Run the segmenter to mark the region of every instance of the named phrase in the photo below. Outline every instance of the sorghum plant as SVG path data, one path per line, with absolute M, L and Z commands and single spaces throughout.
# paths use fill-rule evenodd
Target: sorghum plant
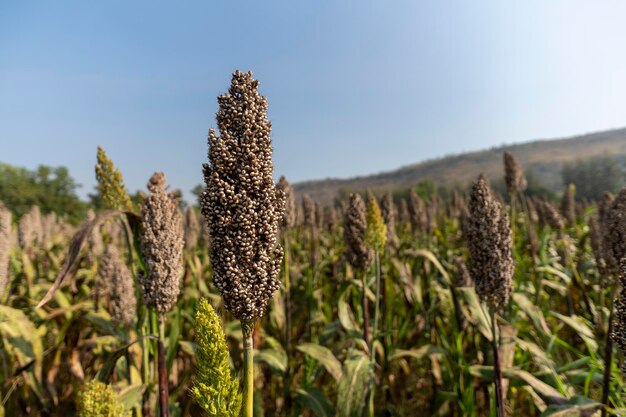
M 271 124 L 267 118 L 267 99 L 258 93 L 258 81 L 253 78 L 251 72 L 234 71 L 228 94 L 218 97 L 219 109 L 217 113 L 219 137 L 212 128 L 209 132 L 209 163 L 204 165 L 204 177 L 206 188 L 201 197 L 202 212 L 207 222 L 212 241 L 210 253 L 213 270 L 213 282 L 222 295 L 225 307 L 240 321 L 244 338 L 244 387 L 243 398 L 244 416 L 251 417 L 253 408 L 253 330 L 255 320 L 263 315 L 268 302 L 279 286 L 278 275 L 284 252 L 277 241 L 278 228 L 285 209 L 284 195 L 276 186 L 273 180 L 272 147 L 270 135 Z
M 469 202 L 469 212 L 464 229 L 469 251 L 470 267 L 470 272 L 474 282 L 476 291 L 481 300 L 487 304 L 491 310 L 492 328 L 492 339 L 494 359 L 496 409 L 498 417 L 504 417 L 504 394 L 502 390 L 502 373 L 500 367 L 496 319 L 497 312 L 507 304 L 512 290 L 512 279 L 515 265 L 512 254 L 512 244 L 510 224 L 508 216 L 501 204 L 494 196 L 483 175 L 480 175 L 478 179 L 473 185 Z

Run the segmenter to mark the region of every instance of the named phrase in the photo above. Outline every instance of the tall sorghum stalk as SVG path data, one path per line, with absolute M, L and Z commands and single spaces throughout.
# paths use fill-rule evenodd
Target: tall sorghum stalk
M 154 173 L 148 184 L 149 195 L 143 203 L 141 211 L 142 216 L 141 225 L 141 251 L 146 270 L 145 275 L 141 275 L 139 279 L 142 286 L 144 304 L 158 313 L 159 319 L 158 359 L 157 363 L 158 369 L 160 417 L 169 417 L 167 371 L 164 359 L 164 353 L 165 313 L 171 310 L 176 302 L 180 289 L 180 280 L 183 269 L 183 250 L 184 242 L 183 219 L 179 209 L 176 195 L 165 191 L 165 177 L 163 173 Z
M 380 254 L 384 249 L 387 239 L 387 229 L 379 207 L 375 198 L 372 195 L 369 199 L 367 209 L 367 226 L 365 240 L 368 247 L 374 251 L 376 279 L 375 290 L 376 297 L 375 298 L 374 320 L 371 341 L 369 346 L 371 367 L 372 374 L 374 373 L 375 353 L 373 344 L 377 337 L 377 333 L 379 317 L 379 308 L 381 288 L 381 279 Z M 369 410 L 370 416 L 374 417 L 374 394 L 373 385 L 374 377 L 373 374 L 370 379 L 369 400 Z
M 362 286 L 363 330 L 363 337 L 365 342 L 368 347 L 370 346 L 369 327 L 369 315 L 367 299 L 367 283 L 366 272 L 372 264 L 374 253 L 367 245 L 365 240 L 367 225 L 366 212 L 366 208 L 362 198 L 359 194 L 353 193 L 350 197 L 349 205 L 346 211 L 344 221 L 344 240 L 346 244 L 346 258 L 348 262 L 362 277 Z
M 309 264 L 306 288 L 306 297 L 308 301 L 307 309 L 308 313 L 307 327 L 308 339 L 314 343 L 312 326 L 313 318 L 313 312 L 316 307 L 313 292 L 315 288 L 315 277 L 317 261 L 317 243 L 319 231 L 317 227 L 316 210 L 316 205 L 309 195 L 305 194 L 302 199 L 302 204 L 304 219 L 304 226 L 308 228 L 309 232 Z
M 288 413 L 291 409 L 291 401 L 290 386 L 291 370 L 290 366 L 291 352 L 291 292 L 289 262 L 289 247 L 288 230 L 292 229 L 296 223 L 296 207 L 293 189 L 285 177 L 281 176 L 279 180 L 278 187 L 283 193 L 285 197 L 285 212 L 281 222 L 282 235 L 284 248 L 283 275 L 284 292 L 285 328 L 285 349 L 287 366 L 284 373 L 284 390 L 283 395 L 285 403 L 284 406 Z
M 575 225 L 576 215 L 575 190 L 575 184 L 569 184 L 566 188 L 561 201 L 561 212 L 569 227 L 573 227 Z
M 516 196 L 527 188 L 527 182 L 521 165 L 515 156 L 509 152 L 504 152 L 503 157 L 505 172 L 505 183 L 510 197 L 511 211 L 511 230 L 512 238 L 513 240 L 515 224 Z
M 508 215 L 503 209 L 500 203 L 494 196 L 483 175 L 480 176 L 472 188 L 469 204 L 469 212 L 463 228 L 469 251 L 470 271 L 475 284 L 476 291 L 481 300 L 488 305 L 491 313 L 492 325 L 492 338 L 494 362 L 494 372 L 496 413 L 498 417 L 504 417 L 504 394 L 502 390 L 502 375 L 500 367 L 496 320 L 498 311 L 508 304 L 509 299 L 512 288 L 512 280 L 514 269 L 514 263 L 512 252 L 511 230 Z
M 613 277 L 618 277 L 618 283 L 613 279 L 608 282 L 610 301 L 609 320 L 605 348 L 604 369 L 605 367 L 602 395 L 602 404 L 605 406 L 602 411 L 602 417 L 607 415 L 606 409 L 609 405 L 610 370 L 612 366 L 613 342 L 615 342 L 622 351 L 626 351 L 626 307 L 626 290 L 626 189 L 622 189 L 615 199 L 611 201 L 611 195 L 605 195 L 599 211 L 601 226 L 604 231 L 605 262 L 613 273 Z M 619 292 L 619 299 L 614 303 L 614 296 Z M 615 314 L 615 324 L 612 322 Z
M 2 202 L 0 202 L 0 300 L 9 281 L 9 255 L 11 248 L 12 218 L 11 212 L 6 208 Z
M 128 334 L 128 330 L 137 314 L 134 281 L 133 277 L 129 269 L 123 261 L 117 249 L 112 243 L 105 247 L 104 255 L 99 265 L 98 272 L 100 279 L 104 282 L 106 290 L 110 300 L 109 309 L 113 323 L 125 329 L 125 343 L 129 343 Z M 129 384 L 132 384 L 131 377 L 131 361 L 129 353 L 127 349 L 126 353 L 127 375 Z
M 208 163 L 203 168 L 206 189 L 201 196 L 201 208 L 207 223 L 212 241 L 210 251 L 214 284 L 221 293 L 225 306 L 241 323 L 244 353 L 243 412 L 244 417 L 252 417 L 254 388 L 253 367 L 253 332 L 255 320 L 263 315 L 268 301 L 279 286 L 278 275 L 284 252 L 277 241 L 278 226 L 285 209 L 284 193 L 273 182 L 272 145 L 270 136 L 271 124 L 267 118 L 267 99 L 258 93 L 258 81 L 254 80 L 251 72 L 245 73 L 234 71 L 228 94 L 218 97 L 219 109 L 216 116 L 220 137 L 210 128 L 209 135 Z

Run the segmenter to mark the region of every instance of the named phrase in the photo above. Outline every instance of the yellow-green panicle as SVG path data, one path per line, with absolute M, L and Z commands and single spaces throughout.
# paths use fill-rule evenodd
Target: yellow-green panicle
M 198 346 L 196 354 L 198 366 L 196 379 L 191 391 L 196 402 L 205 410 L 209 417 L 239 417 L 242 401 L 242 395 L 239 390 L 239 381 L 233 378 L 230 369 L 230 358 L 220 320 L 207 300 L 201 299 L 196 315 L 195 338 Z
M 106 154 L 103 148 L 98 147 L 97 156 L 97 163 L 95 168 L 98 185 L 97 187 L 101 197 L 105 209 L 116 210 L 124 210 L 133 211 L 133 204 L 124 185 L 123 176 Z
M 371 196 L 368 201 L 366 219 L 367 217 L 367 227 L 365 235 L 365 241 L 368 246 L 381 253 L 386 243 L 387 237 L 387 228 L 381 213 L 381 211 L 375 197 Z
M 91 380 L 78 395 L 77 403 L 78 413 L 78 417 L 130 417 L 131 413 L 126 411 L 120 402 L 118 397 L 110 386 L 96 380 Z

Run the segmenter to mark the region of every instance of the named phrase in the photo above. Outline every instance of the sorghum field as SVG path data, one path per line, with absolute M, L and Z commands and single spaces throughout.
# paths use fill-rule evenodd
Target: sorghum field
M 626 414 L 621 348 L 626 348 L 626 305 L 619 281 L 626 275 L 626 190 L 597 202 L 576 203 L 574 186 L 566 189 L 561 202 L 526 196 L 523 169 L 513 154 L 503 154 L 503 171 L 508 193 L 499 196 L 481 175 L 464 191 L 424 196 L 411 189 L 380 195 L 357 192 L 329 207 L 294 193 L 284 176 L 275 184 L 267 106 L 251 73 L 234 72 L 229 92 L 220 97 L 215 129 L 209 133 L 207 162 L 203 170 L 206 187 L 198 205 L 181 210 L 177 195 L 168 191 L 166 172 L 153 174 L 141 202 L 132 201 L 124 187 L 123 176 L 101 147 L 94 162 L 103 207 L 75 225 L 36 206 L 18 219 L 9 207 L 0 207 L 0 416 L 344 416 L 600 416 Z

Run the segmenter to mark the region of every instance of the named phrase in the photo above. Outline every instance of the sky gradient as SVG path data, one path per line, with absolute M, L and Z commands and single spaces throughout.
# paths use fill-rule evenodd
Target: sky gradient
M 154 1 L 78 1 L 30 2 L 7 0 L 0 2 L 0 162 L 33 168 L 40 164 L 66 166 L 81 185 L 80 196 L 93 192 L 96 145 L 101 145 L 124 174 L 129 191 L 142 190 L 153 171 L 164 171 L 170 184 L 186 193 L 202 181 L 201 164 L 206 161 L 208 128 L 215 127 L 216 96 L 227 91 L 233 70 L 252 70 L 269 102 L 276 176 L 284 174 L 291 182 L 330 177 L 346 177 L 381 172 L 434 157 L 541 138 L 561 137 L 626 126 L 626 53 L 624 49 L 626 2 L 569 0 L 485 1 L 302 1 L 189 1 L 176 4 Z

